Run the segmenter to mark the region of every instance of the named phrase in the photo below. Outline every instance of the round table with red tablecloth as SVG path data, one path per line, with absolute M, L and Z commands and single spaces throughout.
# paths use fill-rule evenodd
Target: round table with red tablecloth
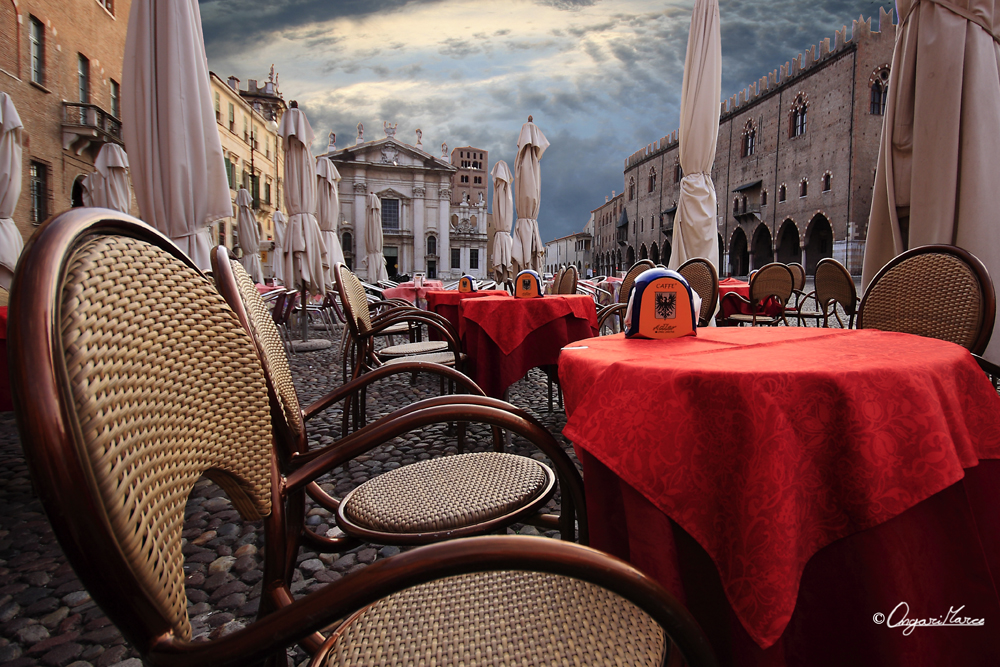
M 416 287 L 413 281 L 401 283 L 396 287 L 383 290 L 382 294 L 384 299 L 401 298 L 422 309 L 427 309 L 426 294 L 432 290 L 439 290 L 443 288 L 443 282 L 438 280 L 424 279 L 421 287 Z
M 505 290 L 489 290 L 469 292 L 461 292 L 457 290 L 431 290 L 426 293 L 427 310 L 439 314 L 452 324 L 457 333 L 459 329 L 459 302 L 464 299 L 494 296 L 502 297 L 509 296 Z M 436 334 L 432 329 L 431 334 L 432 340 Z
M 509 386 L 523 377 L 532 367 L 558 364 L 561 348 L 575 341 L 593 336 L 597 326 L 596 309 L 593 299 L 586 295 L 548 295 L 537 298 L 518 298 L 499 296 L 461 300 L 459 306 L 459 331 L 467 357 L 466 373 L 490 396 L 501 398 Z
M 1000 576 L 1000 398 L 967 350 L 950 343 L 898 333 L 780 327 L 699 329 L 696 336 L 672 340 L 625 340 L 622 335 L 580 341 L 562 353 L 559 368 L 567 415 L 564 435 L 574 443 L 584 468 L 592 545 L 627 559 L 685 601 L 708 634 L 724 665 L 881 665 L 1000 664 L 1000 603 L 994 583 Z M 875 613 L 888 614 L 901 602 L 909 603 L 909 618 L 933 618 L 965 604 L 964 615 L 985 619 L 985 627 L 922 628 L 910 634 L 872 622 Z

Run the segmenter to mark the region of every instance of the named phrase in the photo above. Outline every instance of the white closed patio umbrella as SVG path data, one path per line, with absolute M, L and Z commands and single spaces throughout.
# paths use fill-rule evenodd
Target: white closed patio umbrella
M 382 216 L 380 199 L 373 193 L 369 193 L 366 203 L 365 228 L 365 235 L 366 255 L 363 261 L 366 267 L 368 280 L 373 283 L 383 280 L 388 280 L 388 275 L 386 267 L 386 262 L 383 252 Z
M 82 189 L 81 198 L 85 207 L 96 207 L 107 208 L 105 201 L 106 191 L 103 184 L 101 175 L 97 172 L 93 172 L 82 179 L 80 183 Z
M 338 185 L 341 179 L 340 175 L 332 161 L 325 157 L 319 157 L 316 165 L 317 177 L 317 206 L 316 215 L 326 249 L 328 267 L 326 271 L 326 283 L 332 286 L 335 282 L 333 268 L 337 262 L 344 263 L 344 255 L 337 234 L 340 207 Z
M 511 262 L 513 240 L 510 233 L 514 216 L 514 209 L 511 189 L 513 178 L 505 161 L 499 160 L 491 172 L 493 179 L 494 190 L 493 213 L 496 231 L 494 236 L 492 252 L 492 268 L 498 282 L 513 278 Z
M 715 156 L 719 124 L 719 108 L 721 93 L 721 44 L 718 0 L 694 0 L 682 85 L 679 139 L 679 161 L 684 175 L 681 181 L 668 268 L 676 269 L 687 260 L 698 257 L 708 259 L 714 266 L 719 267 L 719 256 L 717 222 L 717 197 L 711 174 Z
M 0 92 L 0 285 L 9 290 L 17 262 L 23 246 L 23 239 L 12 218 L 21 191 L 22 181 L 22 151 L 21 138 L 23 126 L 12 101 L 6 93 Z
M 540 207 L 540 160 L 544 152 L 550 144 L 529 115 L 528 120 L 522 127 L 517 144 L 518 150 L 515 160 L 515 171 L 514 175 L 516 211 L 518 218 L 514 228 L 511 253 L 515 273 L 527 269 L 540 271 L 544 261 L 545 249 L 540 236 L 537 219 Z
M 284 269 L 284 249 L 287 224 L 287 220 L 284 214 L 279 210 L 275 210 L 272 216 L 272 220 L 274 228 L 274 248 L 272 254 L 272 276 L 275 283 L 285 284 Z
M 257 283 L 263 283 L 263 272 L 260 260 L 260 234 L 257 221 L 252 211 L 252 205 L 253 201 L 249 191 L 241 187 L 236 196 L 237 214 L 237 231 L 238 241 L 242 251 L 240 262 L 251 278 Z
M 317 179 L 314 160 L 309 149 L 314 137 L 313 131 L 304 113 L 295 105 L 284 114 L 278 131 L 284 141 L 285 157 L 284 167 L 286 208 L 290 213 L 283 248 L 285 254 L 284 275 L 289 284 L 293 284 L 305 293 L 325 294 L 325 247 L 315 215 Z
M 128 213 L 130 209 L 132 192 L 130 187 L 128 171 L 129 166 L 127 154 L 123 148 L 116 144 L 106 143 L 101 149 L 95 162 L 95 167 L 99 176 L 99 186 L 103 191 L 102 206 L 124 213 Z
M 210 251 L 212 244 L 208 227 L 213 221 L 232 216 L 232 206 L 211 93 L 199 6 L 197 0 L 137 0 L 131 4 L 123 67 L 122 129 L 141 218 L 169 237 L 203 270 L 210 270 Z
M 965 248 L 982 260 L 995 282 L 1000 278 L 1000 229 L 994 219 L 1000 175 L 995 163 L 1000 147 L 1000 52 L 997 40 L 1000 33 L 1000 8 L 991 0 L 954 0 L 950 3 L 897 0 L 898 24 L 893 55 L 863 265 L 864 289 L 881 267 L 907 249 L 929 244 L 949 244 Z M 1000 334 L 996 330 L 983 356 L 995 363 L 1000 363 Z

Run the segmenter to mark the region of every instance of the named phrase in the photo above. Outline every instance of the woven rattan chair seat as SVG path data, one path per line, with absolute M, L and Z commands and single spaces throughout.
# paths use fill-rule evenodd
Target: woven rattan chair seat
M 727 319 L 732 321 L 753 323 L 752 322 L 756 321 L 757 324 L 770 324 L 778 321 L 778 319 L 769 316 L 757 315 L 755 320 L 754 319 L 753 315 L 750 315 L 739 313 L 730 315 Z
M 365 529 L 393 533 L 421 533 L 451 530 L 474 525 L 517 511 L 535 502 L 550 484 L 551 472 L 544 464 L 527 457 L 495 452 L 479 452 L 426 460 L 402 467 L 375 477 L 358 487 L 344 498 L 342 505 L 343 514 L 352 522 Z
M 402 322 L 385 329 L 385 330 L 378 332 L 378 336 L 400 335 L 409 334 L 409 324 Z
M 424 354 L 402 357 L 397 357 L 385 360 L 384 365 L 390 365 L 395 363 L 412 362 L 416 361 L 442 364 L 448 366 L 454 366 L 455 360 L 455 355 L 451 352 L 438 352 L 436 353 Z M 460 353 L 460 358 L 464 361 L 466 357 L 465 353 Z
M 661 627 L 644 612 L 616 594 L 589 583 L 563 576 L 532 572 L 500 571 L 456 576 L 407 589 L 376 602 L 351 619 L 341 630 L 325 662 L 328 667 L 428 665 L 480 667 L 506 665 L 617 665 L 652 666 L 662 664 L 667 644 Z
M 406 343 L 397 345 L 389 346 L 378 351 L 379 357 L 400 357 L 421 354 L 428 354 L 443 351 L 448 349 L 448 343 L 445 341 L 422 341 L 420 342 Z

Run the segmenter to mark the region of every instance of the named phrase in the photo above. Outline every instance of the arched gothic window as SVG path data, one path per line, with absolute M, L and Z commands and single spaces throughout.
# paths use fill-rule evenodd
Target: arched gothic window
M 651 167 L 649 174 L 648 183 L 648 192 L 653 192 L 655 187 L 656 181 L 656 172 L 655 167 Z
M 796 98 L 789 117 L 790 122 L 789 133 L 789 137 L 795 137 L 803 135 L 806 131 L 807 127 L 807 111 L 808 103 L 805 98 L 804 94 L 800 93 Z
M 747 157 L 751 156 L 755 153 L 756 143 L 756 130 L 752 119 L 749 119 L 746 124 L 743 132 L 742 145 L 742 151 L 743 157 Z

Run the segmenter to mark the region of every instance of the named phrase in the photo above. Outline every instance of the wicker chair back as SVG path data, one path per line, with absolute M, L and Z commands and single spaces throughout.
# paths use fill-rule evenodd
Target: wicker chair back
M 705 258 L 692 258 L 679 267 L 678 272 L 683 276 L 702 299 L 701 309 L 699 315 L 699 326 L 708 326 L 710 320 L 714 315 L 718 303 L 719 285 L 718 274 L 713 264 Z
M 643 259 L 635 263 L 626 274 L 622 281 L 620 288 L 618 300 L 619 303 L 627 303 L 635 280 L 640 274 L 649 269 L 655 268 L 655 264 L 651 260 Z

